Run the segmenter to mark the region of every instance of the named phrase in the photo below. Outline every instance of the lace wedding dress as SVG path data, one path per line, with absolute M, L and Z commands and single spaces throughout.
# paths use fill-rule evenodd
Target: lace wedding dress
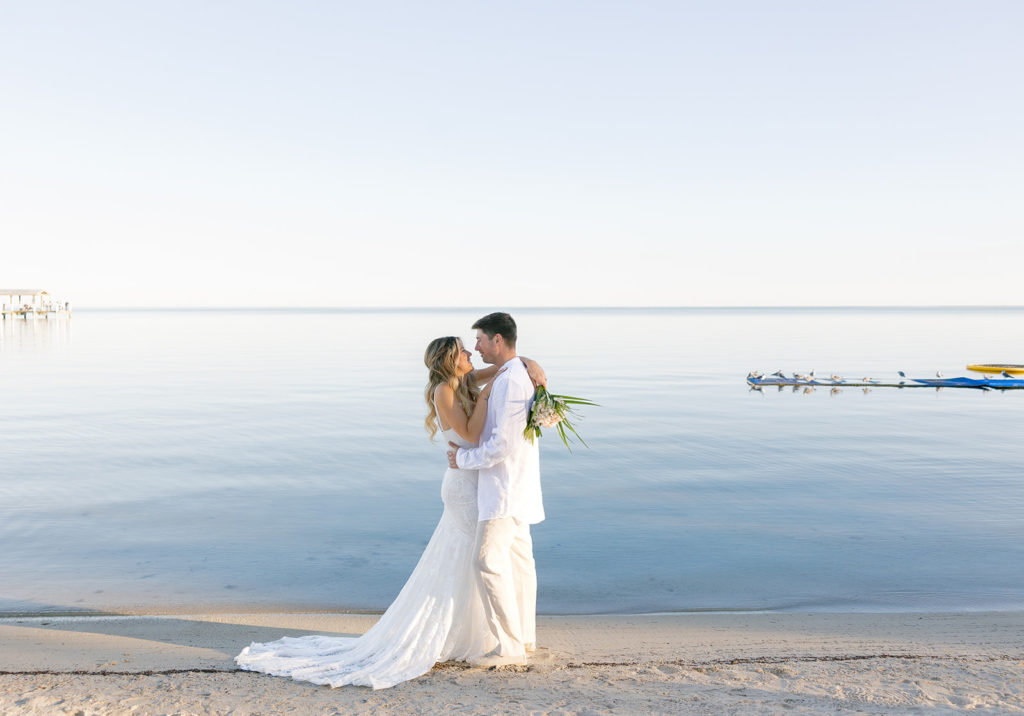
M 476 574 L 474 545 L 477 525 L 477 470 L 447 469 L 442 482 L 443 515 L 419 561 L 399 595 L 376 624 L 360 637 L 307 636 L 296 638 L 286 637 L 270 643 L 253 643 L 234 658 L 242 669 L 336 687 L 349 684 L 386 688 L 426 673 L 439 661 L 466 660 L 490 652 L 497 644 L 486 623 Z M 442 431 L 444 447 L 448 441 L 471 446 L 452 429 Z

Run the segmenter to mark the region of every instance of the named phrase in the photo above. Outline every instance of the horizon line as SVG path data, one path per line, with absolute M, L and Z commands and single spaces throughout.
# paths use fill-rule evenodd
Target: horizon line
M 812 304 L 738 305 L 594 305 L 506 306 L 505 311 L 567 310 L 745 310 L 758 309 L 786 310 L 801 309 L 1024 309 L 1024 304 Z M 401 305 L 357 306 L 335 305 L 296 305 L 292 306 L 272 305 L 144 305 L 137 306 L 95 305 L 85 304 L 72 310 L 182 310 L 241 310 L 283 311 L 296 310 L 319 311 L 431 311 L 494 310 L 493 306 L 480 305 L 474 306 L 421 306 Z

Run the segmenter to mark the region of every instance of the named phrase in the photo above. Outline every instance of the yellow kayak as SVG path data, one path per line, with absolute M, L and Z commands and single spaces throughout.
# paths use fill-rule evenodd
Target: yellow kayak
M 1024 374 L 1024 365 L 1016 364 L 983 363 L 981 364 L 970 364 L 966 366 L 968 370 L 985 373 L 994 374 L 1000 374 L 1003 372 L 1013 375 L 1019 375 Z

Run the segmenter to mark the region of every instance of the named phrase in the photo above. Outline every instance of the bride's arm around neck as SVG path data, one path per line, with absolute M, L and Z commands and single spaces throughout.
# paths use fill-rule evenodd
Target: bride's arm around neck
M 540 364 L 533 360 L 524 356 L 518 356 L 523 363 L 535 387 L 539 385 L 546 385 L 546 375 Z M 483 368 L 475 369 L 472 374 L 480 386 L 489 383 L 502 367 L 498 365 L 491 365 Z

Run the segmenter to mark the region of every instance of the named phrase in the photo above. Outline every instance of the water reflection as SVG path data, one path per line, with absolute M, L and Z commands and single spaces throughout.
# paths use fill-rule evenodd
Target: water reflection
M 53 353 L 67 348 L 71 339 L 71 317 L 65 313 L 57 316 L 26 319 L 10 317 L 0 321 L 0 354 L 7 360 L 16 361 L 25 359 L 31 356 L 47 356 Z

